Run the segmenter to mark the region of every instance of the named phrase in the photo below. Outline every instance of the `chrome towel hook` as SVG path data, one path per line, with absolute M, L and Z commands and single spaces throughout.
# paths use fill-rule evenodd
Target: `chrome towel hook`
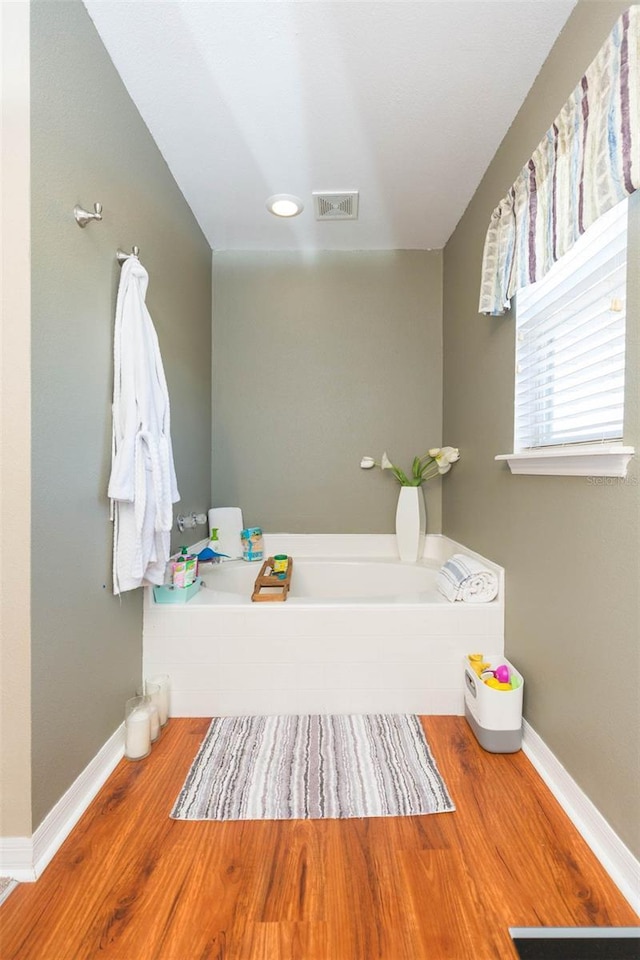
M 80 205 L 76 204 L 74 208 L 74 216 L 79 226 L 83 228 L 93 220 L 102 221 L 102 205 L 99 201 L 94 204 L 94 212 L 92 213 L 82 208 Z
M 130 256 L 139 257 L 139 248 L 136 244 L 132 248 L 132 253 L 130 254 L 118 249 L 116 255 L 118 261 L 121 266 Z

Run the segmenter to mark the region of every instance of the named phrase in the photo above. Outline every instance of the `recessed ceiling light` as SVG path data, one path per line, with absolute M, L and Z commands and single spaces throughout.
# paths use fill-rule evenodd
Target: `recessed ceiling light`
M 287 194 L 278 194 L 270 197 L 267 201 L 266 207 L 274 216 L 289 218 L 297 215 L 303 211 L 303 204 L 301 199 L 295 196 Z

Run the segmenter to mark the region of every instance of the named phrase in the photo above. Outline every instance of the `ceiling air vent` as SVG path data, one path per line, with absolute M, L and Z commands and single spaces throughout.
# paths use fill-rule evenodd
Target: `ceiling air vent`
M 314 204 L 316 220 L 354 220 L 358 218 L 358 203 L 359 195 L 357 190 L 349 192 L 313 192 Z

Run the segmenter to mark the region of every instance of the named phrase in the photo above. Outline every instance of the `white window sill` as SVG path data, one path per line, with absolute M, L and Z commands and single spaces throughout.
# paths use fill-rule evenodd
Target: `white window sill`
M 594 476 L 613 477 L 626 477 L 628 463 L 635 452 L 635 447 L 625 446 L 599 446 L 587 446 L 565 447 L 500 455 L 495 457 L 495 461 L 507 461 L 512 474 L 525 475 Z

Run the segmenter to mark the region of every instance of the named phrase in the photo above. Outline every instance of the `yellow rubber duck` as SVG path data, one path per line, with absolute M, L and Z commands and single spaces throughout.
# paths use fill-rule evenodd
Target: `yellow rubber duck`
M 468 659 L 471 667 L 478 676 L 485 670 L 489 668 L 489 663 L 484 662 L 482 654 L 477 653 L 468 655 Z
M 503 683 L 499 681 L 494 677 L 490 677 L 484 680 L 487 686 L 497 690 L 513 690 L 511 683 Z

